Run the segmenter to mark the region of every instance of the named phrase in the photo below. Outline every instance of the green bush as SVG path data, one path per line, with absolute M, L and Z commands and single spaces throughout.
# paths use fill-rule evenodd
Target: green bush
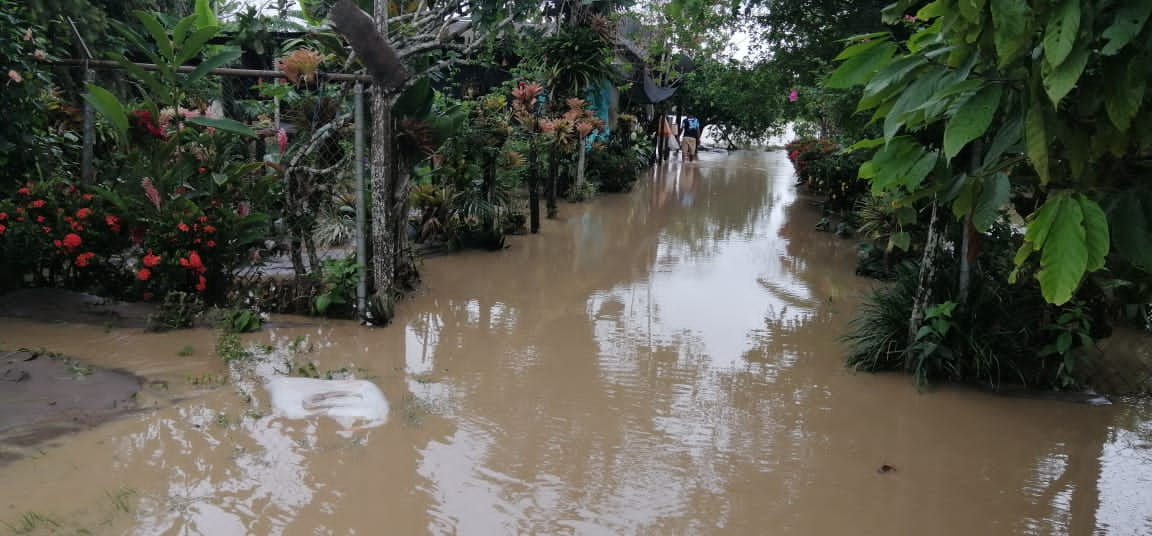
M 801 138 L 791 142 L 785 146 L 789 158 L 795 166 L 800 182 L 813 193 L 827 196 L 825 207 L 838 212 L 850 210 L 861 196 L 868 192 L 867 182 L 858 178 L 858 170 L 864 159 L 857 151 L 847 152 L 827 139 Z
M 996 387 L 1006 382 L 1041 388 L 1072 389 L 1081 386 L 1087 352 L 1104 321 L 1084 297 L 1059 307 L 1044 302 L 1031 271 L 1020 275 L 1018 284 L 1007 283 L 1012 266 L 1012 256 L 1022 239 L 1006 223 L 997 223 L 981 243 L 982 250 L 974 264 L 967 304 L 959 307 L 956 293 L 959 270 L 954 258 L 944 258 L 938 266 L 932 301 L 920 330 L 909 339 L 908 326 L 919 278 L 918 264 L 910 261 L 898 265 L 893 282 L 876 288 L 864 300 L 845 340 L 850 348 L 847 366 L 860 371 L 904 371 L 913 375 L 918 385 L 941 381 L 968 382 Z

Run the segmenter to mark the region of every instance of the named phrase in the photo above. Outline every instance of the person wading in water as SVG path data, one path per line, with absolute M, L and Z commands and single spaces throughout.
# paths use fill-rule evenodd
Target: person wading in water
M 688 161 L 695 161 L 696 159 L 700 133 L 700 123 L 694 115 L 690 114 L 682 121 L 680 143 L 684 157 Z

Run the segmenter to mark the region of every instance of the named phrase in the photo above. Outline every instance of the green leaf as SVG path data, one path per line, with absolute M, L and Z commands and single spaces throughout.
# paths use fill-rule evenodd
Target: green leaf
M 194 17 L 186 17 L 178 22 L 172 29 L 172 40 L 175 47 L 180 48 L 184 43 L 194 21 Z
M 1052 224 L 1060 210 L 1061 205 L 1068 200 L 1067 193 L 1061 193 L 1050 196 L 1043 205 L 1037 209 L 1028 223 L 1024 241 L 1033 243 L 1033 250 L 1040 250 L 1046 241 L 1052 228 Z
M 92 105 L 95 110 L 111 122 L 116 130 L 122 138 L 126 136 L 129 127 L 127 115 L 123 106 L 117 98 L 109 91 L 99 86 L 92 84 L 86 84 L 88 91 L 84 96 L 85 101 Z
M 186 123 L 213 128 L 253 138 L 257 136 L 256 132 L 246 125 L 240 122 L 226 118 L 218 118 L 201 116 L 185 119 Z
M 843 89 L 867 83 L 879 69 L 889 62 L 896 49 L 896 45 L 890 42 L 886 42 L 849 59 L 839 66 L 827 79 L 825 83 L 825 87 Z
M 1146 193 L 1135 195 L 1129 194 L 1117 195 L 1107 212 L 1109 219 L 1109 224 L 1118 254 L 1138 268 L 1145 271 L 1152 271 L 1152 222 L 1152 201 Z
M 1045 30 L 1043 40 L 1045 60 L 1049 65 L 1058 66 L 1066 59 L 1073 48 L 1080 27 L 1081 13 L 1080 0 L 1062 0 L 1050 18 Z
M 888 251 L 892 251 L 894 248 L 905 251 L 909 250 L 911 239 L 909 232 L 900 231 L 891 235 L 888 245 Z
M 1060 306 L 1070 300 L 1087 269 L 1089 256 L 1083 223 L 1083 213 L 1079 203 L 1066 196 L 1055 197 L 1056 205 L 1050 229 L 1041 247 L 1041 269 L 1036 276 L 1039 282 L 1045 301 Z M 1053 202 L 1051 197 L 1046 204 Z
M 1058 66 L 1053 67 L 1045 63 L 1041 69 L 1044 88 L 1054 106 L 1058 106 L 1060 102 L 1075 86 L 1083 73 L 1089 59 L 1090 51 L 1087 47 L 1081 47 L 1073 50 L 1070 56 Z
M 166 31 L 157 18 L 155 18 L 152 14 L 138 10 L 133 12 L 136 17 L 150 33 L 153 39 L 155 45 L 161 57 L 169 61 L 174 59 L 172 44 L 171 40 Z
M 972 214 L 972 223 L 977 232 L 984 233 L 996 221 L 1001 207 L 1008 203 L 1010 199 L 1011 189 L 1009 177 L 1003 173 L 997 173 L 986 181 L 982 188 L 976 205 Z
M 870 39 L 866 41 L 861 41 L 847 47 L 839 54 L 834 59 L 834 61 L 842 61 L 859 55 L 886 42 L 880 39 Z
M 939 81 L 945 73 L 942 69 L 933 73 L 922 76 L 906 88 L 886 115 L 883 130 L 885 139 L 890 141 L 899 131 L 912 118 L 910 112 L 922 108 L 934 92 Z
M 961 106 L 947 123 L 945 130 L 943 143 L 945 158 L 950 160 L 954 157 L 971 141 L 984 135 L 988 129 L 999 106 L 1002 90 L 1000 84 L 992 84 L 986 86 L 970 98 Z
M 1124 67 L 1122 72 L 1118 76 L 1114 73 L 1105 79 L 1111 79 L 1112 83 L 1108 84 L 1106 88 L 1105 107 L 1110 120 L 1121 132 L 1127 131 L 1143 102 L 1147 85 L 1145 58 L 1141 56 L 1134 56 Z
M 146 71 L 119 53 L 111 53 L 110 56 L 119 63 L 134 78 L 142 82 L 151 93 L 154 100 L 162 100 L 173 90 L 170 86 L 163 83 L 159 77 L 154 73 Z
M 324 314 L 328 308 L 332 305 L 333 301 L 331 293 L 325 293 L 320 295 L 315 298 L 315 308 L 319 314 Z
M 1022 140 L 1022 127 L 1023 123 L 1022 119 L 1019 115 L 1015 115 L 1002 124 L 989 145 L 981 167 L 983 169 L 997 165 L 1005 152 L 1020 152 L 1019 146 Z
M 205 44 L 219 33 L 220 28 L 216 26 L 210 26 L 197 29 L 183 44 L 179 45 L 179 51 L 177 59 L 175 63 L 182 65 L 186 63 L 191 59 L 199 57 L 204 50 Z
M 981 18 L 985 3 L 985 0 L 959 0 L 958 5 L 959 11 L 962 17 L 970 22 L 979 24 L 981 22 Z
M 1103 268 L 1110 248 L 1110 239 L 1108 222 L 1105 213 L 1096 202 L 1082 195 L 1075 196 L 1082 211 L 1085 234 L 1085 239 L 1088 255 L 1086 270 L 1090 272 Z
M 1021 57 L 1028 49 L 1032 38 L 1031 25 L 1032 13 L 1028 2 L 1020 0 L 990 0 L 991 14 L 993 25 L 993 41 L 999 57 L 999 66 L 1006 66 Z
M 1065 354 L 1071 347 L 1072 341 L 1072 337 L 1071 333 L 1067 331 L 1063 331 L 1058 336 L 1055 347 L 1058 354 Z
M 186 83 L 191 84 L 199 80 L 216 68 L 221 67 L 234 61 L 239 58 L 242 52 L 240 48 L 231 48 L 223 51 L 205 60 L 197 66 L 195 70 L 188 74 L 186 78 Z
M 934 18 L 943 16 L 948 13 L 948 6 L 943 2 L 936 0 L 925 5 L 918 10 L 916 14 L 916 19 L 926 21 Z
M 858 141 L 844 150 L 847 152 L 864 149 L 870 149 L 879 147 L 885 144 L 885 140 L 882 138 L 869 138 Z
M 1026 153 L 1042 184 L 1046 184 L 1051 180 L 1050 169 L 1048 138 L 1044 108 L 1040 102 L 1034 99 L 1026 114 L 1025 129 Z
M 863 95 L 857 107 L 857 111 L 864 111 L 875 107 L 899 92 L 908 85 L 908 81 L 916 70 L 928 63 L 927 58 L 919 55 L 909 55 L 894 60 L 882 68 L 868 83 L 864 89 Z
M 1116 17 L 1111 26 L 1104 30 L 1101 37 L 1108 42 L 1100 50 L 1101 55 L 1113 55 L 1133 40 L 1142 30 L 1152 12 L 1152 2 L 1141 0 L 1130 0 L 1117 9 Z
M 210 0 L 196 0 L 194 12 L 197 27 L 202 28 L 210 26 L 217 26 L 219 25 L 215 14 L 212 9 Z

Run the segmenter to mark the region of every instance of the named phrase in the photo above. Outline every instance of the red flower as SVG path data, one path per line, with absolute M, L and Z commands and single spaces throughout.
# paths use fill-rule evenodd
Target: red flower
M 30 208 L 40 208 L 44 206 L 45 202 L 43 199 L 37 199 L 32 202 L 30 206 L 32 207 Z
M 50 234 L 52 230 L 52 228 L 48 226 L 43 226 L 42 229 L 43 230 L 45 234 Z
M 202 275 L 198 277 L 198 282 L 194 288 L 199 292 L 204 292 L 206 289 L 206 278 Z
M 118 233 L 120 232 L 119 217 L 112 215 L 106 215 L 105 221 L 108 226 L 113 232 Z
M 200 171 L 198 172 L 202 174 L 206 172 L 206 168 L 202 167 L 201 166 L 198 170 Z
M 178 260 L 181 266 L 188 268 L 202 274 L 206 272 L 206 268 L 202 262 L 201 258 L 197 252 L 194 251 L 189 254 L 188 258 L 182 258 Z
M 208 218 L 209 217 L 201 215 L 203 216 L 200 216 L 199 221 L 201 223 L 206 223 L 208 220 Z
M 82 241 L 80 236 L 73 233 L 70 233 L 64 236 L 63 245 L 69 249 L 74 249 L 81 245 Z
M 73 221 L 70 225 L 71 229 L 75 231 L 82 231 L 83 227 L 79 222 Z
M 30 191 L 28 187 L 23 187 L 18 190 L 18 193 L 21 194 L 26 195 L 30 195 Z
M 76 217 L 79 219 L 85 219 L 91 215 L 93 211 L 89 208 L 85 207 L 77 210 Z
M 145 237 L 147 230 L 146 228 L 138 226 L 131 228 L 131 238 L 134 244 L 138 244 L 142 243 Z
M 199 244 L 201 243 L 201 239 L 199 238 L 195 238 L 193 241 L 194 244 Z
M 148 280 L 151 276 L 151 271 L 147 268 L 143 268 L 138 271 L 137 276 L 138 279 L 144 281 Z
M 206 242 L 207 247 L 215 247 L 216 243 L 212 240 L 210 240 Z
M 146 300 L 150 300 L 154 297 L 153 293 L 149 291 L 145 291 L 142 295 L 143 299 Z
M 3 221 L 8 219 L 8 217 L 7 213 L 3 212 L 0 212 L 0 221 Z
M 131 116 L 138 131 L 160 138 L 165 138 L 163 132 L 154 120 L 149 110 L 138 109 L 131 112 Z
M 153 267 L 157 266 L 160 262 L 162 258 L 158 255 L 154 255 L 150 248 L 147 253 L 143 258 L 143 262 L 144 266 L 149 267 Z
M 214 226 L 209 225 L 205 225 L 202 230 L 206 233 L 214 233 L 216 229 L 215 228 Z
M 53 242 L 56 248 L 60 248 L 62 247 L 62 243 L 61 240 L 57 239 L 58 240 L 54 240 Z
M 6 226 L 5 226 L 2 224 L 0 224 L 0 235 L 3 235 L 6 230 Z
M 93 195 L 89 193 L 85 193 L 87 194 L 83 194 L 82 199 L 85 201 L 90 201 L 93 199 Z
M 179 222 L 177 226 L 178 229 L 183 232 L 187 232 L 190 230 L 189 229 L 188 225 L 182 222 Z
M 45 218 L 42 216 L 37 216 L 36 220 L 38 224 L 39 223 L 43 223 Z
M 92 252 L 85 252 L 77 256 L 75 263 L 78 267 L 86 267 L 91 259 L 96 255 Z

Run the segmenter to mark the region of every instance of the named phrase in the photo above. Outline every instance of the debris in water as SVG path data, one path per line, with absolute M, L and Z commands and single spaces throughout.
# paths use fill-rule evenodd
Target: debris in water
M 877 474 L 884 474 L 894 472 L 897 470 L 894 466 L 887 464 L 882 464 L 877 470 Z

